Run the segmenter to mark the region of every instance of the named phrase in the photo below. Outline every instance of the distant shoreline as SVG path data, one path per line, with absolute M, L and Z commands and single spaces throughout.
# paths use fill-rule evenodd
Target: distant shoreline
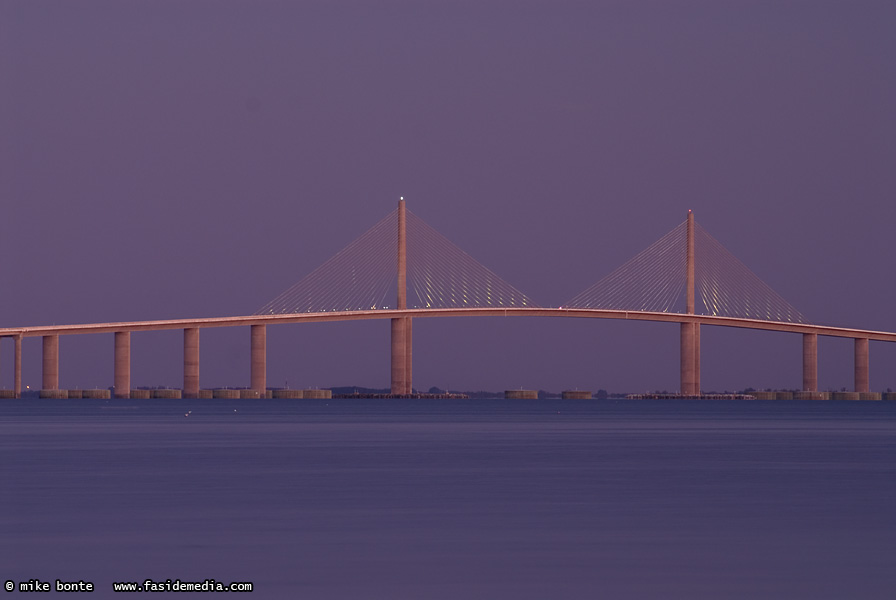
M 795 400 L 818 401 L 842 400 L 853 401 L 896 401 L 896 392 L 889 390 L 882 392 L 863 392 L 835 391 L 813 392 L 793 390 L 746 390 L 739 392 L 705 392 L 698 395 L 687 395 L 674 392 L 660 391 L 634 394 L 630 393 L 608 392 L 601 390 L 594 394 L 589 391 L 567 391 L 558 393 L 541 390 L 472 391 L 452 392 L 432 388 L 427 392 L 416 392 L 409 394 L 393 394 L 387 389 L 374 389 L 355 387 L 314 388 L 306 389 L 270 388 L 262 395 L 248 388 L 226 388 L 202 389 L 197 397 L 184 397 L 181 388 L 147 388 L 134 388 L 127 397 L 116 397 L 112 388 L 89 389 L 27 390 L 20 395 L 20 399 L 98 399 L 102 400 L 199 399 L 413 399 L 529 399 L 550 400 L 554 399 L 589 400 L 697 399 L 702 400 Z M 14 391 L 0 389 L 0 399 L 15 399 Z

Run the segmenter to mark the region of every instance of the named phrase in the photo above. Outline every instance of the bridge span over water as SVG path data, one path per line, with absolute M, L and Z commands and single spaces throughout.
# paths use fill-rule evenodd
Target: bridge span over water
M 855 342 L 855 392 L 870 392 L 869 341 L 896 343 L 896 333 L 812 324 L 749 272 L 734 284 L 721 278 L 745 267 L 725 256 L 708 259 L 706 271 L 701 278 L 697 271 L 696 230 L 692 212 L 681 226 L 561 308 L 538 307 L 523 294 L 453 247 L 437 248 L 446 241 L 430 235 L 419 244 L 436 257 L 431 262 L 448 261 L 450 286 L 435 280 L 433 265 L 410 270 L 419 307 L 408 307 L 407 213 L 402 199 L 391 223 L 389 216 L 347 248 L 362 257 L 360 266 L 354 261 L 351 290 L 331 285 L 321 286 L 321 281 L 333 281 L 352 253 L 345 250 L 253 315 L 239 316 L 0 328 L 0 337 L 14 338 L 14 394 L 21 395 L 21 344 L 24 337 L 42 337 L 42 390 L 58 390 L 59 335 L 114 333 L 114 388 L 116 397 L 130 396 L 130 334 L 136 332 L 182 329 L 184 333 L 184 396 L 195 397 L 199 392 L 199 332 L 201 328 L 250 327 L 250 388 L 262 397 L 266 389 L 266 331 L 267 325 L 385 319 L 391 322 L 391 383 L 393 395 L 412 393 L 412 319 L 425 318 L 468 317 L 547 317 L 630 320 L 680 323 L 680 354 L 681 394 L 700 394 L 700 327 L 704 325 L 794 333 L 803 335 L 802 382 L 803 391 L 818 392 L 817 336 L 853 338 Z M 397 301 L 393 307 L 375 305 L 382 283 L 368 274 L 382 268 L 393 270 L 397 286 Z M 382 243 L 374 234 L 397 225 L 398 243 L 391 260 L 371 255 L 371 248 Z M 368 296 L 350 301 L 372 308 L 343 308 L 344 298 L 359 292 Z M 322 308 L 317 297 L 336 298 L 335 308 Z M 613 305 L 633 304 L 642 308 L 594 307 L 593 303 Z M 373 284 L 356 286 L 358 271 Z M 705 315 L 695 311 L 699 291 L 704 307 Z M 464 298 L 454 306 L 441 306 L 447 298 Z M 683 295 L 683 310 L 670 310 Z M 716 241 L 710 238 L 704 245 L 711 248 Z M 726 310 L 742 314 L 718 314 Z

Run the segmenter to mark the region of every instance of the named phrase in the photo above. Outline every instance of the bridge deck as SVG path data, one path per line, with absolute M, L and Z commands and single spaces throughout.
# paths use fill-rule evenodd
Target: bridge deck
M 267 324 L 386 319 L 401 317 L 425 318 L 446 317 L 468 317 L 477 316 L 594 318 L 682 323 L 689 322 L 707 325 L 798 333 L 807 333 L 833 337 L 864 338 L 877 341 L 896 342 L 896 333 L 830 326 L 758 320 L 754 319 L 673 313 L 595 309 L 545 308 L 490 308 L 395 309 L 264 315 L 99 323 L 6 328 L 0 328 L 0 337 L 31 337 L 47 335 L 61 335 L 196 328 L 243 326 Z

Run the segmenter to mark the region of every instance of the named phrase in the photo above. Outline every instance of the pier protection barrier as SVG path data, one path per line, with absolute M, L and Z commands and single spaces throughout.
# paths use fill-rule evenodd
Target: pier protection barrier
M 289 389 L 273 389 L 275 390 L 270 390 L 272 394 L 272 398 L 279 399 L 303 399 L 303 390 Z
M 328 389 L 306 389 L 302 391 L 302 397 L 305 399 L 332 399 L 332 391 Z
M 201 399 L 212 399 L 214 396 L 214 391 L 210 389 L 200 389 L 194 398 Z M 184 397 L 190 397 L 189 395 Z
M 46 399 L 68 399 L 68 390 L 52 389 L 42 389 L 39 393 L 39 397 Z
M 882 398 L 883 400 L 892 401 L 896 401 L 896 392 L 886 392 L 882 394 Z
M 239 389 L 239 399 L 258 399 L 263 397 L 258 390 L 252 389 Z
M 79 399 L 83 398 L 83 390 L 79 389 L 67 389 L 67 395 L 69 399 Z
M 855 401 L 860 400 L 860 392 L 831 392 L 831 400 L 844 400 Z
M 111 391 L 108 389 L 86 389 L 82 391 L 82 398 L 89 399 L 111 399 Z
M 504 399 L 538 399 L 538 394 L 537 390 L 526 390 L 520 389 L 518 390 L 505 390 L 504 395 Z
M 217 389 L 213 390 L 213 398 L 218 399 L 240 399 L 240 394 L 241 390 L 235 389 L 224 388 L 222 389 Z
M 882 394 L 878 392 L 859 392 L 859 399 L 863 401 L 878 401 L 882 400 Z
M 592 391 L 574 390 L 565 390 L 567 391 L 562 391 L 561 395 L 562 399 L 592 399 Z
M 829 400 L 831 395 L 827 392 L 806 391 L 798 391 L 793 393 L 794 399 L 799 400 Z
M 16 394 L 14 390 L 12 390 L 0 389 L 0 399 L 15 399 Z
M 152 396 L 152 390 L 146 389 L 131 389 L 130 392 L 130 399 L 150 399 Z
M 155 389 L 150 392 L 152 392 L 151 397 L 155 399 L 182 399 L 182 393 L 180 389 L 175 389 L 165 388 L 163 389 Z

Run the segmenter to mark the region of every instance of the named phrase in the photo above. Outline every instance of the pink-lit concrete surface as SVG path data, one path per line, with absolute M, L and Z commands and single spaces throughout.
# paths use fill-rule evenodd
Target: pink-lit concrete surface
M 804 333 L 803 338 L 803 391 L 814 392 L 818 392 L 817 353 L 817 334 L 811 333 Z
M 114 398 L 129 398 L 131 390 L 130 379 L 130 331 L 119 331 L 114 334 Z
M 262 324 L 251 325 L 250 332 L 250 345 L 251 349 L 250 366 L 250 380 L 252 389 L 263 397 L 266 390 L 266 325 Z
M 21 338 L 43 336 L 44 340 L 43 371 L 43 389 L 58 389 L 58 336 L 65 335 L 184 329 L 184 395 L 189 397 L 199 393 L 199 328 L 361 320 L 392 319 L 393 380 L 408 368 L 408 358 L 402 353 L 409 345 L 405 327 L 411 318 L 478 317 L 542 317 L 591 318 L 648 321 L 731 327 L 856 339 L 856 384 L 867 389 L 869 380 L 869 341 L 896 342 L 896 333 L 850 328 L 719 316 L 595 309 L 570 309 L 562 308 L 493 308 L 393 309 L 205 318 L 22 327 L 0 329 L 0 337 L 16 338 L 16 385 L 20 392 L 21 380 Z M 688 334 L 682 326 L 682 343 L 693 347 Z M 688 352 L 691 361 L 696 360 L 696 353 Z M 405 380 L 401 389 L 408 389 L 410 382 Z M 690 365 L 686 365 L 688 372 L 694 373 Z M 806 379 L 806 366 L 804 362 L 804 383 Z
M 869 339 L 861 337 L 855 339 L 855 357 L 854 361 L 855 375 L 855 391 L 859 393 L 866 393 L 870 391 Z
M 472 307 L 468 308 L 432 308 L 388 309 L 220 317 L 98 323 L 0 328 L 0 337 L 30 337 L 100 333 L 113 333 L 117 331 L 152 331 L 176 329 L 245 326 L 257 324 L 277 324 L 387 319 L 407 317 L 416 318 L 472 317 L 542 317 L 589 318 L 684 323 L 795 333 L 812 333 L 823 336 L 850 338 L 866 338 L 871 341 L 896 342 L 896 333 L 863 329 L 722 316 L 608 309 L 545 308 L 514 307 L 510 308 Z
M 42 342 L 42 390 L 58 390 L 59 346 L 58 334 L 44 334 Z
M 412 389 L 412 327 L 410 318 L 397 318 L 392 320 L 391 327 L 391 393 L 396 394 L 410 394 Z M 397 308 L 401 310 L 407 308 L 407 293 L 406 280 L 407 262 L 406 231 L 406 208 L 404 199 L 400 199 L 398 207 L 397 256 Z
M 200 334 L 198 326 L 189 326 L 184 328 L 184 382 L 183 393 L 184 397 L 193 398 L 198 397 L 200 388 L 199 383 L 199 346 Z

